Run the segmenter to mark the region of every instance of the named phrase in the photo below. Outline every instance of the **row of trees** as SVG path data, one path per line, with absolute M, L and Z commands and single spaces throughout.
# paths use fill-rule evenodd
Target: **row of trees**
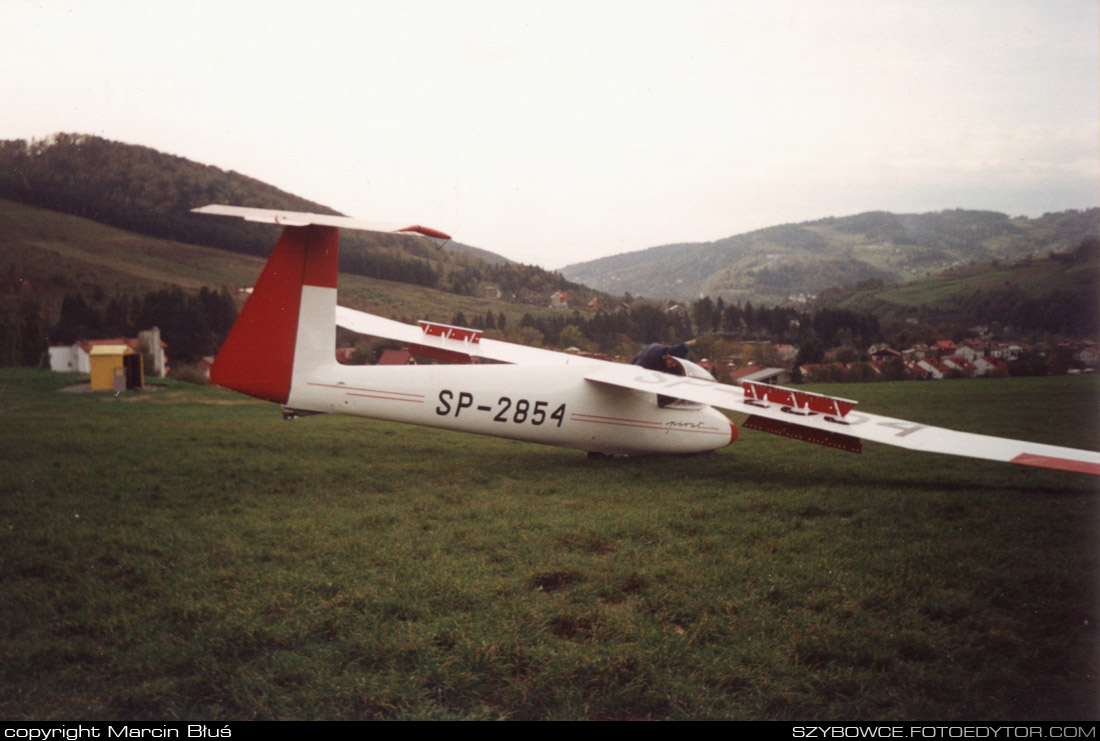
M 216 291 L 204 287 L 197 293 L 189 294 L 178 288 L 157 290 L 138 297 L 114 297 L 99 303 L 91 303 L 80 293 L 70 293 L 64 297 L 58 322 L 52 332 L 51 341 L 55 344 L 70 344 L 78 339 L 108 337 L 132 337 L 142 330 L 156 326 L 160 328 L 162 339 L 169 344 L 169 355 L 175 363 L 193 363 L 205 356 L 215 354 L 237 316 L 236 306 L 231 295 L 224 289 Z
M 47 330 L 41 318 L 41 307 L 37 299 L 26 296 L 15 302 L 8 297 L 1 297 L 0 302 L 0 367 L 17 366 L 40 366 L 48 347 L 48 339 Z
M 339 255 L 339 269 L 343 272 L 430 287 L 438 287 L 444 275 L 442 268 L 433 264 L 428 260 L 415 257 L 407 258 L 397 254 L 360 249 L 356 250 L 342 249 Z
M 497 318 L 491 310 L 484 316 L 476 315 L 468 319 L 461 312 L 451 319 L 453 324 L 488 330 L 497 330 L 515 340 L 533 344 L 546 344 L 559 347 L 578 346 L 603 352 L 621 351 L 624 347 L 661 341 L 678 342 L 702 335 L 718 335 L 741 340 L 766 340 L 771 342 L 796 344 L 808 347 L 808 356 L 803 362 L 820 362 L 826 348 L 841 345 L 863 348 L 881 339 L 877 322 L 874 317 L 832 308 L 804 313 L 789 307 L 754 307 L 751 302 L 726 304 L 721 298 L 714 300 L 706 297 L 687 306 L 677 305 L 669 307 L 646 301 L 635 301 L 625 310 L 584 315 L 577 311 L 536 316 L 527 312 L 509 334 L 503 312 Z

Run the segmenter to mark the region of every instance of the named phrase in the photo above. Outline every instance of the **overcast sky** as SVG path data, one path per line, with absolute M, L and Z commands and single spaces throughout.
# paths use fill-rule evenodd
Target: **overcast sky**
M 160 150 L 245 174 L 360 218 L 421 223 L 516 260 L 551 267 L 672 242 L 709 241 L 761 227 L 874 209 L 914 212 L 960 207 L 1029 215 L 1100 205 L 1100 10 L 1095 0 L 957 2 L 617 0 L 409 2 L 152 2 L 0 0 L 0 139 L 41 138 L 58 131 L 86 133 Z

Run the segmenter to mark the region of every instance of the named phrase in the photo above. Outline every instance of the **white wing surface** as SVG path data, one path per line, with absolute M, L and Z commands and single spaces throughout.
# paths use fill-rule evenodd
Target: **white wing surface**
M 965 456 L 1070 471 L 1100 475 L 1100 453 L 958 431 L 887 417 L 852 411 L 842 418 L 774 403 L 747 398 L 742 388 L 693 378 L 679 377 L 631 366 L 606 363 L 584 375 L 588 381 L 670 396 L 834 435 L 845 436 L 926 452 Z
M 347 229 L 388 233 L 402 233 L 427 237 L 440 244 L 450 241 L 450 236 L 442 232 L 419 225 L 404 225 L 364 220 L 349 217 L 290 211 L 212 204 L 191 210 L 195 213 L 217 215 L 242 218 L 246 221 L 298 227 L 312 224 Z
M 337 306 L 335 324 L 358 333 L 473 357 L 515 364 L 542 365 L 580 365 L 589 364 L 595 367 L 606 362 L 568 354 L 499 341 L 479 338 L 475 341 L 454 338 L 426 332 L 423 328 L 406 324 L 348 308 Z

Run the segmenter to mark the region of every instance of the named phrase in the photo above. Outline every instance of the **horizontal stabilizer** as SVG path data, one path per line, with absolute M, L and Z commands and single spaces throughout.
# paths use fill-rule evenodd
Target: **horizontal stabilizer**
M 450 236 L 440 231 L 419 225 L 412 226 L 358 219 L 349 217 L 290 211 L 211 204 L 192 210 L 195 213 L 236 217 L 252 222 L 294 227 L 313 225 L 326 226 L 346 229 L 384 233 L 403 234 L 426 237 L 441 245 L 450 240 Z

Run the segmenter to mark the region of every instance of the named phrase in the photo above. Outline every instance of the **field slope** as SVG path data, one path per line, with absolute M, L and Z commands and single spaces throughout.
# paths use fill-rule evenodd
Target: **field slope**
M 123 397 L 59 392 L 72 378 L 27 369 L 0 371 L 0 633 L 3 653 L 0 716 L 7 719 L 564 718 L 909 719 L 1081 719 L 1097 717 L 1097 481 L 1092 477 L 871 447 L 859 457 L 746 431 L 734 445 L 713 455 L 597 462 L 570 451 L 349 418 L 318 417 L 282 422 L 276 406 L 182 383 Z M 1092 377 L 858 386 L 829 391 L 861 399 L 868 411 L 1052 443 L 1098 446 L 1100 390 Z
M 139 296 L 149 291 L 178 286 L 186 290 L 227 287 L 233 290 L 254 284 L 264 266 L 264 258 L 139 234 L 75 216 L 0 199 L 0 274 L 28 280 L 48 317 L 58 318 L 64 294 L 78 292 L 90 297 L 96 294 Z M 516 325 L 524 312 L 549 315 L 550 309 L 464 296 L 413 284 L 342 273 L 340 277 L 340 304 L 389 317 L 409 320 L 426 319 L 447 322 L 459 311 L 469 316 L 491 310 L 505 313 Z M 278 234 L 274 230 L 266 247 L 269 252 L 273 248 Z

